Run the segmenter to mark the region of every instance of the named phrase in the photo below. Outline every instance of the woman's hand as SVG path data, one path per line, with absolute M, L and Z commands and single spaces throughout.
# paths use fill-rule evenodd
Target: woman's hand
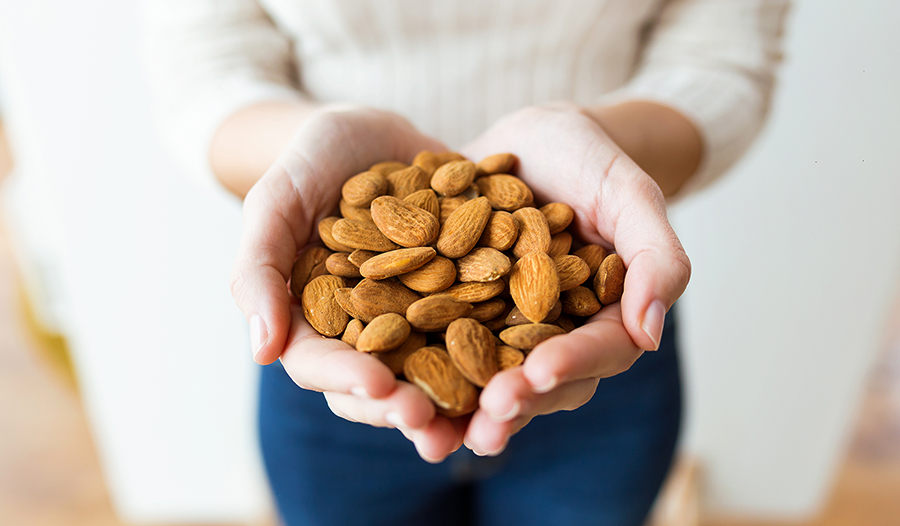
M 246 195 L 244 202 L 244 231 L 231 279 L 232 295 L 249 322 L 254 360 L 263 365 L 280 358 L 286 371 L 299 386 L 324 393 L 333 412 L 347 419 L 377 426 L 399 427 L 414 442 L 422 457 L 437 461 L 461 446 L 463 429 L 442 417 L 436 417 L 432 403 L 420 390 L 405 382 L 398 382 L 389 369 L 375 357 L 357 351 L 339 340 L 323 338 L 308 324 L 299 305 L 289 297 L 287 283 L 297 251 L 312 242 L 318 222 L 336 209 L 344 180 L 378 162 L 388 160 L 411 161 L 419 150 L 443 151 L 443 145 L 417 131 L 408 121 L 393 113 L 353 106 L 331 106 L 310 113 L 277 159 Z
M 538 345 L 521 366 L 498 373 L 481 392 L 480 407 L 472 417 L 465 435 L 465 444 L 478 454 L 497 454 L 503 450 L 509 438 L 535 416 L 579 407 L 592 398 L 600 378 L 616 375 L 628 369 L 645 352 L 659 347 L 665 313 L 685 289 L 690 277 L 690 262 L 667 219 L 664 195 L 655 181 L 627 156 L 596 121 L 576 107 L 565 103 L 524 109 L 502 119 L 461 152 L 475 161 L 496 152 L 512 152 L 520 158 L 518 175 L 532 187 L 537 202 L 563 202 L 575 209 L 575 229 L 584 241 L 615 249 L 628 267 L 622 303 L 604 308 L 584 326 Z

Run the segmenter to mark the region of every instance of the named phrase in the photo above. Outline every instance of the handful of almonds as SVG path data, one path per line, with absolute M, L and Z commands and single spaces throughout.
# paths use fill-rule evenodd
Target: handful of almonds
M 513 174 L 518 159 L 508 152 L 489 156 L 476 164 L 459 154 L 422 151 L 410 165 L 392 161 L 379 163 L 344 182 L 339 216 L 324 218 L 317 227 L 324 246 L 314 246 L 301 253 L 294 265 L 290 282 L 292 294 L 301 300 L 306 319 L 319 334 L 340 339 L 362 352 L 373 353 L 391 369 L 423 390 L 440 413 L 453 418 L 476 410 L 479 392 L 496 372 L 522 364 L 529 351 L 542 341 L 574 329 L 603 307 L 621 299 L 626 269 L 620 257 L 593 243 L 572 251 L 573 236 L 565 231 L 574 219 L 574 211 L 565 203 L 550 203 L 536 209 L 531 189 Z

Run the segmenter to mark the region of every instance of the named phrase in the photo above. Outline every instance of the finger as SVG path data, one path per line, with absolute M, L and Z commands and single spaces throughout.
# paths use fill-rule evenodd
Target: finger
M 397 385 L 396 378 L 387 366 L 375 357 L 356 350 L 340 340 L 321 336 L 307 322 L 300 307 L 296 305 L 289 308 L 293 315 L 293 320 L 286 348 L 281 358 L 282 365 L 287 373 L 298 386 L 309 390 L 356 394 L 378 399 L 383 398 L 393 392 Z
M 406 382 L 398 382 L 396 389 L 384 398 L 378 400 L 359 396 L 335 392 L 325 392 L 325 397 L 330 409 L 337 415 L 348 420 L 367 424 L 379 427 L 394 427 L 412 430 L 416 430 L 425 427 L 435 416 L 434 406 L 426 396 L 417 388 Z
M 523 365 L 523 375 L 536 392 L 546 392 L 564 383 L 582 379 L 611 377 L 626 370 L 642 355 L 643 350 L 636 345 L 621 321 L 621 309 L 617 303 L 604 308 L 584 325 L 566 334 L 549 339 L 536 346 L 528 356 Z
M 415 430 L 400 428 L 401 432 L 412 442 L 421 458 L 430 463 L 439 463 L 462 446 L 466 427 L 469 421 L 468 417 L 449 419 L 443 416 L 438 415 L 423 428 Z

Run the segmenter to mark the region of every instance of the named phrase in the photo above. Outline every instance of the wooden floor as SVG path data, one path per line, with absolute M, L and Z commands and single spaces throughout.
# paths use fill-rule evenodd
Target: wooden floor
M 23 311 L 4 224 L 0 226 L 0 525 L 57 526 L 117 526 L 123 524 L 116 516 L 103 481 L 99 463 L 76 391 L 72 383 L 43 349 L 42 342 L 25 329 L 29 324 Z M 873 374 L 854 440 L 825 510 L 817 520 L 801 523 L 778 523 L 741 520 L 707 519 L 703 526 L 892 526 L 900 525 L 900 311 L 900 307 L 893 317 L 896 322 L 889 330 L 884 358 Z M 0 128 L 0 183 L 8 170 L 9 160 L 3 149 L 2 127 Z

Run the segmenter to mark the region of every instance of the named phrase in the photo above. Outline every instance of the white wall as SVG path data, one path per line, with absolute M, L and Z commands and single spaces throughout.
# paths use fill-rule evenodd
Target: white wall
M 846 445 L 865 376 L 880 345 L 887 308 L 896 296 L 900 264 L 900 28 L 900 3 L 890 0 L 859 2 L 796 0 L 790 21 L 786 62 L 769 127 L 749 155 L 724 182 L 676 209 L 672 218 L 694 265 L 693 279 L 682 302 L 690 405 L 686 448 L 699 454 L 707 470 L 707 502 L 713 511 L 767 514 L 809 514 L 826 496 Z

